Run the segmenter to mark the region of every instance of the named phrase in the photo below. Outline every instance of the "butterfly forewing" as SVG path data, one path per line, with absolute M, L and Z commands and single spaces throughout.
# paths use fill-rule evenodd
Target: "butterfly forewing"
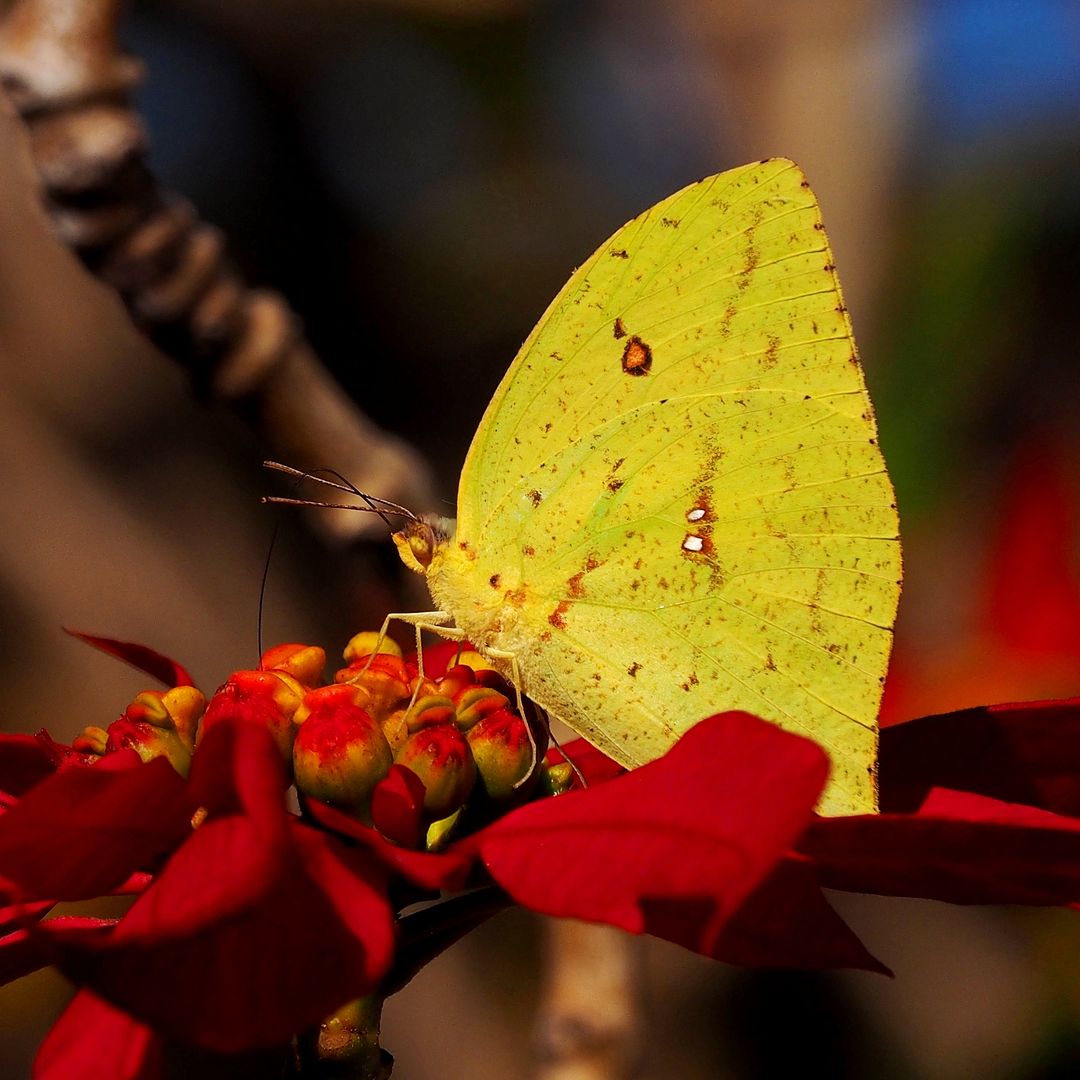
M 743 708 L 818 740 L 831 751 L 834 775 L 822 806 L 829 813 L 873 810 L 876 720 L 899 589 L 900 558 L 893 496 L 816 202 L 795 165 L 778 160 L 734 170 L 684 189 L 625 226 L 580 269 L 557 297 L 511 367 L 478 429 L 460 484 L 458 536 L 477 557 L 458 566 L 455 594 L 491 589 L 504 573 L 513 584 L 514 645 L 530 695 L 626 765 L 651 760 L 704 715 Z

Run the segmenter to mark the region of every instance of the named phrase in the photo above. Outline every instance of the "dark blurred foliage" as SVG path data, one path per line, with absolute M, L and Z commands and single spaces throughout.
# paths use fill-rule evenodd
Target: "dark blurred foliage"
M 140 95 L 161 175 L 225 228 L 246 271 L 283 291 L 303 316 L 312 342 L 346 387 L 379 422 L 403 432 L 432 456 L 447 492 L 491 391 L 526 334 L 573 267 L 619 223 L 689 180 L 716 170 L 718 158 L 707 149 L 707 121 L 682 62 L 686 47 L 668 15 L 634 3 L 621 20 L 599 4 L 554 3 L 513 10 L 490 23 L 433 12 L 368 11 L 346 7 L 317 13 L 328 25 L 283 61 L 279 48 L 259 49 L 244 24 L 215 27 L 172 5 L 142 4 L 128 23 L 127 41 L 153 72 Z

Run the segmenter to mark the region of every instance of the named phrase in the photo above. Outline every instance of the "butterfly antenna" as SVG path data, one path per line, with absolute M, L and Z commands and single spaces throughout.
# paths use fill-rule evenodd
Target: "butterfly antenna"
M 326 468 L 317 470 L 311 473 L 300 473 L 303 477 L 350 493 L 364 500 L 369 504 L 378 503 L 386 509 L 416 520 L 417 515 L 409 509 L 393 501 L 369 494 L 358 488 L 342 474 L 332 469 Z M 276 467 L 283 468 L 276 463 L 267 463 Z M 334 478 L 334 480 L 327 479 L 327 475 Z
M 390 500 L 368 494 L 359 489 L 339 473 L 331 469 L 324 469 L 313 472 L 307 472 L 275 461 L 263 461 L 264 467 L 301 479 L 309 480 L 353 495 L 363 500 L 368 505 L 364 508 L 342 506 L 322 503 L 310 504 L 336 508 L 353 509 L 366 509 L 376 513 L 392 528 L 391 524 L 383 511 L 415 521 L 420 519 L 413 511 Z M 282 501 L 271 499 L 266 501 Z
M 259 662 L 259 670 L 262 670 L 262 659 L 264 652 L 264 621 L 265 603 L 272 558 L 279 534 L 281 521 L 280 517 L 276 516 L 264 563 L 259 592 L 257 615 L 257 643 Z M 279 470 L 295 475 L 297 486 L 302 478 L 320 479 L 285 466 L 278 466 Z
M 357 512 L 371 512 L 376 514 L 393 530 L 393 524 L 384 512 L 376 507 L 359 506 L 354 504 L 341 504 L 312 500 L 275 496 L 264 496 L 259 500 L 264 504 L 271 504 L 342 510 Z
M 278 536 L 280 525 L 280 518 L 276 518 L 266 555 L 259 590 L 257 620 L 257 642 L 259 661 L 259 670 L 262 670 L 262 657 L 264 653 L 264 637 L 263 632 L 265 601 L 272 557 Z

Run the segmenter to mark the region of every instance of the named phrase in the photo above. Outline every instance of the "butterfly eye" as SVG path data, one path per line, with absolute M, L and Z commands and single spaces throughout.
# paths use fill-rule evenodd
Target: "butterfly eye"
M 435 544 L 434 530 L 427 523 L 419 522 L 409 528 L 408 535 L 408 542 L 410 550 L 417 563 L 423 567 L 427 567 L 431 561 Z

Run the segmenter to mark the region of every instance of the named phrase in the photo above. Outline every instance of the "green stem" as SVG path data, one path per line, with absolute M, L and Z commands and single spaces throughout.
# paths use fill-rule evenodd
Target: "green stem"
M 401 989 L 420 969 L 460 938 L 498 912 L 512 905 L 510 898 L 498 888 L 489 886 L 434 903 L 428 907 L 399 919 L 399 940 L 395 963 L 379 990 L 347 1004 L 327 1018 L 317 1029 L 306 1033 L 298 1039 L 296 1075 L 304 1080 L 389 1080 L 393 1065 L 392 1056 L 380 1046 L 381 1011 L 385 998 Z

